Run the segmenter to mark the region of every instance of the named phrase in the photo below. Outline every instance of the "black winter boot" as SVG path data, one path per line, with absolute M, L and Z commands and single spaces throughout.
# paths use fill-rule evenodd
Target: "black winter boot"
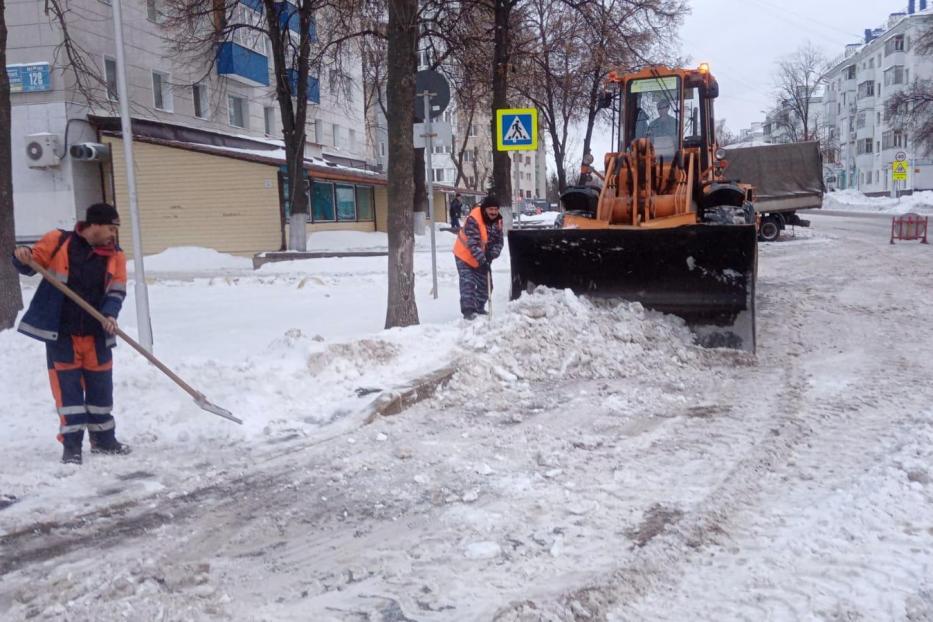
M 82 431 L 63 434 L 62 439 L 63 448 L 62 463 L 67 464 L 82 464 L 82 455 L 83 429 Z
M 131 454 L 131 449 L 129 445 L 120 442 L 116 440 L 114 430 L 113 429 L 103 432 L 90 432 L 91 454 L 126 455 Z

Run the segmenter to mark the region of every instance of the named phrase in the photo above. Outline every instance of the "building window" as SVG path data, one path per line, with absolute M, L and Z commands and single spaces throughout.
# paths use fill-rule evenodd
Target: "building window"
M 264 126 L 264 133 L 268 136 L 274 135 L 275 129 L 275 108 L 267 106 L 263 108 Z
M 857 68 L 856 65 L 851 65 L 844 70 L 845 80 L 856 79 L 856 72 Z
M 334 183 L 314 182 L 313 186 L 311 206 L 312 217 L 312 221 L 332 222 L 336 220 L 334 201 Z
M 884 85 L 887 86 L 900 84 L 904 83 L 904 66 L 894 66 L 884 71 Z
M 381 141 L 380 142 L 379 144 L 380 156 L 384 157 L 386 154 L 386 143 Z
M 861 129 L 865 127 L 866 123 L 866 112 L 862 112 L 858 113 L 857 117 L 857 121 L 856 125 L 857 129 Z
M 477 135 L 477 127 L 475 123 L 471 123 L 470 128 L 469 126 L 468 136 L 471 137 L 476 137 Z
M 116 63 L 114 59 L 105 57 L 104 63 L 105 67 L 105 72 L 107 95 L 108 98 L 113 101 L 117 101 L 118 99 L 117 74 Z
M 350 128 L 348 131 L 349 148 L 352 150 L 355 150 L 357 146 L 357 138 L 355 129 Z
M 336 184 L 335 188 L 336 202 L 337 220 L 344 221 L 356 221 L 355 190 L 353 186 Z
M 342 146 L 341 127 L 337 124 L 332 124 L 333 142 L 333 146 L 338 148 Z
M 172 92 L 170 84 L 170 75 L 162 72 L 152 71 L 152 78 L 153 100 L 156 109 L 169 112 L 173 110 Z
M 432 177 L 434 182 L 445 182 L 445 169 L 441 168 L 432 169 Z
M 373 188 L 370 186 L 356 186 L 357 217 L 359 221 L 374 221 L 374 209 Z
M 200 84 L 196 84 L 192 86 L 192 95 L 194 106 L 194 113 L 196 117 L 206 119 L 208 116 L 208 102 L 207 87 Z
M 229 125 L 240 128 L 247 128 L 248 114 L 248 103 L 245 98 L 232 95 L 228 95 L 228 113 Z
M 887 40 L 885 44 L 884 53 L 887 56 L 896 52 L 901 52 L 905 51 L 905 43 L 903 35 L 897 35 Z
M 857 146 L 857 154 L 867 154 L 873 152 L 873 142 L 874 142 L 872 138 L 866 138 L 858 141 Z
M 858 98 L 873 97 L 874 95 L 874 88 L 875 84 L 874 81 L 866 81 L 858 84 Z

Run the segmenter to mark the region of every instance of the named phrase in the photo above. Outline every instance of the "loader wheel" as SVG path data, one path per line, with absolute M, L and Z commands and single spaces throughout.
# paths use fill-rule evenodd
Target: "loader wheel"
M 780 234 L 780 226 L 776 219 L 772 217 L 768 217 L 762 220 L 758 234 L 759 240 L 767 242 L 772 242 L 777 240 Z

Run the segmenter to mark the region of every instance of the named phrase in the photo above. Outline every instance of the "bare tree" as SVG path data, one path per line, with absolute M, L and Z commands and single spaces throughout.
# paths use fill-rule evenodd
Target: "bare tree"
M 928 156 L 933 154 L 933 79 L 919 79 L 915 77 L 913 82 L 907 85 L 905 89 L 895 92 L 887 102 L 885 114 L 903 128 L 911 131 L 911 142 L 919 153 Z M 927 27 L 914 42 L 913 53 L 923 56 L 933 56 L 933 27 Z
M 827 65 L 827 59 L 823 52 L 808 42 L 796 51 L 778 62 L 776 96 L 780 104 L 780 109 L 775 118 L 776 124 L 787 132 L 792 142 L 817 140 L 819 122 L 818 105 L 813 102 Z
M 386 328 L 413 325 L 419 322 L 414 289 L 413 255 L 414 247 L 413 230 L 414 174 L 413 132 L 417 41 L 418 37 L 418 0 L 388 0 L 387 85 L 388 147 L 388 292 Z
M 5 19 L 5 0 L 0 0 L 0 331 L 13 326 L 18 312 L 22 307 L 22 297 L 18 274 L 14 269 L 9 259 L 15 246 L 14 206 L 13 201 L 11 141 L 11 112 L 10 85 L 6 67 L 7 29 Z
M 682 65 L 684 61 L 672 55 L 678 27 L 689 10 L 685 0 L 601 0 L 582 7 L 588 24 L 587 43 L 585 50 L 587 62 L 580 85 L 585 89 L 585 127 L 582 153 L 590 153 L 593 132 L 599 114 L 605 107 L 602 98 L 608 75 L 611 70 L 626 71 L 641 65 L 656 64 Z

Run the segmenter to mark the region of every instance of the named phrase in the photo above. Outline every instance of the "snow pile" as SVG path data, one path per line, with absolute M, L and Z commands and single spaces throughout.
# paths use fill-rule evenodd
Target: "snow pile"
M 824 195 L 823 209 L 833 211 L 851 211 L 887 214 L 901 214 L 911 212 L 925 214 L 933 214 L 933 191 L 917 192 L 897 198 L 885 197 L 869 197 L 856 190 L 849 189 L 828 193 Z
M 171 272 L 215 272 L 219 270 L 252 270 L 252 261 L 248 258 L 225 254 L 209 248 L 197 247 L 172 247 L 158 254 L 145 257 L 144 262 L 145 269 L 154 271 Z M 129 272 L 133 272 L 135 268 L 133 261 L 128 261 L 127 267 Z
M 490 322 L 476 324 L 461 336 L 461 346 L 467 353 L 463 362 L 467 369 L 459 374 L 463 390 L 475 391 L 491 382 L 508 383 L 554 379 L 585 379 L 622 378 L 647 374 L 656 375 L 667 367 L 690 364 L 696 357 L 692 334 L 681 319 L 646 310 L 639 303 L 599 301 L 578 297 L 569 290 L 556 290 L 539 287 L 535 292 L 510 303 L 507 314 Z

